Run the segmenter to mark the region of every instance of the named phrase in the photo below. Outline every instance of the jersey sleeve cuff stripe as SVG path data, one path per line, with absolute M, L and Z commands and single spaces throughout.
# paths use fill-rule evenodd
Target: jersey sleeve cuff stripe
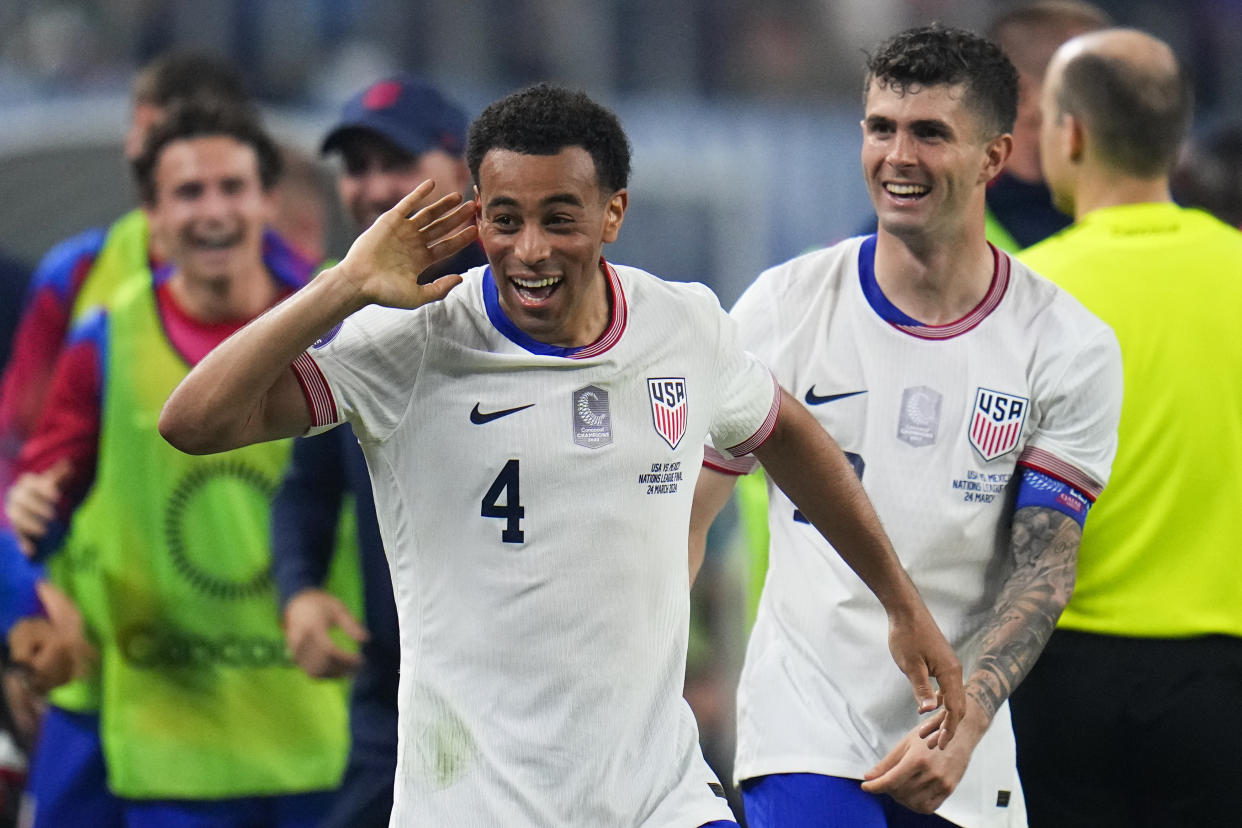
M 729 458 L 710 446 L 705 446 L 704 453 L 703 465 L 718 472 L 734 476 L 740 476 L 750 473 L 759 465 L 757 460 L 752 456 L 748 455 L 736 458 Z
M 1103 486 L 1081 470 L 1046 451 L 1035 447 L 1027 447 L 1019 457 L 1018 463 L 1062 482 L 1081 492 L 1094 502 L 1103 490 Z
M 762 445 L 771 435 L 778 417 L 781 403 L 781 389 L 773 376 L 772 381 L 774 391 L 772 404 L 764 421 L 752 436 L 747 440 L 726 449 L 727 453 L 734 458 L 739 458 L 749 454 Z
M 302 389 L 311 411 L 312 427 L 317 427 L 336 424 L 338 420 L 336 405 L 330 389 L 325 378 L 312 357 L 307 353 L 303 352 L 292 362 L 291 367 Z

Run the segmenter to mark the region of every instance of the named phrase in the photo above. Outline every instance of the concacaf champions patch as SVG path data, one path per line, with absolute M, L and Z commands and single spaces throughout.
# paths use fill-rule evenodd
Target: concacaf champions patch
M 611 444 L 613 440 L 608 392 L 594 385 L 589 385 L 573 392 L 572 401 L 572 411 L 574 442 L 578 445 L 591 449 L 597 449 Z

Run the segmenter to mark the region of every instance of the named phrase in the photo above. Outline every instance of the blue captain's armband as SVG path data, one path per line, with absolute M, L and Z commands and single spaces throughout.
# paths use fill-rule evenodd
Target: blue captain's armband
M 1050 508 L 1067 515 L 1076 521 L 1080 527 L 1084 525 L 1092 500 L 1089 496 L 1064 482 L 1034 469 L 1023 467 L 1016 500 L 1015 510 L 1031 506 Z

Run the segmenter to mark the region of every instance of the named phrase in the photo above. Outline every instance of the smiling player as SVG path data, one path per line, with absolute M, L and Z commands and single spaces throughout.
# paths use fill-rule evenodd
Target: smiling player
M 861 155 L 863 172 L 879 221 L 879 232 L 797 258 L 762 274 L 733 308 L 744 345 L 770 366 L 782 386 L 799 395 L 846 452 L 905 564 L 966 668 L 968 709 L 959 734 L 945 750 L 930 750 L 900 685 L 874 666 L 874 652 L 884 644 L 882 613 L 786 496 L 770 490 L 771 563 L 740 682 L 737 769 L 751 827 L 866 828 L 958 825 L 973 828 L 1026 825 L 1006 700 L 1038 655 L 1071 591 L 1080 526 L 1109 474 L 1120 404 L 1120 359 L 1113 333 L 1074 300 L 984 240 L 985 188 L 1009 157 L 1017 93 L 1015 70 L 996 46 L 969 32 L 933 27 L 906 31 L 881 46 L 867 67 Z M 692 537 L 701 539 L 747 464 L 710 454 L 696 494 Z
M 420 287 L 416 278 L 432 259 L 450 255 L 473 239 L 475 205 L 453 196 L 431 204 L 429 185 L 420 186 L 358 239 L 345 259 L 278 309 L 242 331 L 201 364 L 169 399 L 159 425 L 170 441 L 188 451 L 207 452 L 350 421 L 366 452 L 402 625 L 400 743 L 393 825 L 719 827 L 736 824 L 698 747 L 694 718 L 682 697 L 688 630 L 687 524 L 705 435 L 743 454 L 754 450 L 829 534 L 890 612 L 894 654 L 928 708 L 936 704 L 928 671 L 939 680 L 953 725 L 961 696 L 959 668 L 888 545 L 838 448 L 797 403 L 776 388 L 768 371 L 737 345 L 732 324 L 703 286 L 666 282 L 637 269 L 604 262 L 601 248 L 618 236 L 628 203 L 629 145 L 616 117 L 580 93 L 543 86 L 519 92 L 490 106 L 470 128 L 467 156 L 476 185 L 478 233 L 491 264 Z
M 53 707 L 45 723 L 32 786 L 35 826 L 186 826 L 207 821 L 223 828 L 259 823 L 282 828 L 317 826 L 345 760 L 345 713 L 339 686 L 312 680 L 287 661 L 269 572 L 268 495 L 287 463 L 289 443 L 276 443 L 218 458 L 190 458 L 171 449 L 153 428 L 163 399 L 193 364 L 234 330 L 305 283 L 310 267 L 295 259 L 264 260 L 265 228 L 273 214 L 272 188 L 280 173 L 277 149 L 251 113 L 238 108 L 196 104 L 174 107 L 149 133 L 134 168 L 149 228 L 168 265 L 129 273 L 108 307 L 89 314 L 74 329 L 56 365 L 45 411 L 21 456 L 21 476 L 9 493 L 8 514 L 18 535 L 65 563 L 89 636 L 100 652 L 98 715 Z M 0 532 L 4 621 L 29 625 L 40 621 L 32 598 L 43 573 L 17 552 L 13 530 Z M 61 545 L 50 517 L 69 528 Z M 32 486 L 45 490 L 42 497 L 29 498 Z

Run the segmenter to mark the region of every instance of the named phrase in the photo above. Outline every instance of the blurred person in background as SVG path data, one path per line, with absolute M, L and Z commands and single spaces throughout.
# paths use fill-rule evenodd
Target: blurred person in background
M 71 325 L 128 279 L 137 277 L 161 258 L 149 245 L 146 216 L 137 208 L 107 228 L 93 228 L 56 245 L 38 265 L 29 283 L 24 303 L 13 303 L 12 309 L 22 308 L 13 333 L 11 355 L 0 381 L 0 490 L 6 493 L 14 479 L 19 452 L 38 421 L 56 362 Z M 251 106 L 239 73 L 228 64 L 200 55 L 186 53 L 165 55 L 144 67 L 132 81 L 130 125 L 123 142 L 124 155 L 131 163 L 139 154 L 148 131 L 170 105 L 188 99 L 208 100 L 241 107 Z M 44 704 L 24 671 L 6 672 L 4 680 L 5 701 L 11 710 L 21 745 L 33 744 Z M 89 674 L 53 691 L 53 703 L 64 709 L 89 715 L 98 708 L 98 689 Z M 108 801 L 101 771 L 91 775 L 93 792 L 66 786 L 65 797 L 82 802 L 84 812 L 101 816 L 107 810 L 91 808 L 95 797 Z M 72 594 L 73 568 L 63 556 L 48 566 L 50 576 Z M 41 492 L 48 499 L 56 498 L 55 486 Z M 85 770 L 76 784 L 85 785 Z M 278 242 L 271 251 L 280 256 Z
M 1242 532 L 1242 417 L 1242 349 L 1238 348 L 1236 313 L 1242 305 L 1242 233 L 1201 210 L 1178 207 L 1170 196 L 1169 175 L 1191 122 L 1193 104 L 1187 71 L 1167 44 L 1138 30 L 1112 29 L 1076 37 L 1056 52 L 1043 85 L 1041 148 L 1044 173 L 1058 206 L 1075 219 L 1072 227 L 1023 252 L 1020 258 L 1078 298 L 1116 331 L 1124 359 L 1125 393 L 1113 482 L 1096 503 L 1082 537 L 1075 590 L 1043 655 L 1012 700 L 1018 757 L 1033 828 L 1221 828 L 1239 824 L 1236 788 L 1242 769 L 1237 740 L 1242 728 L 1242 567 L 1236 547 Z
M 57 361 L 39 424 L 19 455 L 19 476 L 5 499 L 9 525 L 0 534 L 0 562 L 4 580 L 3 618 L 14 660 L 25 665 L 39 688 L 63 682 L 74 650 L 98 649 L 98 711 L 52 706 L 44 719 L 29 783 L 34 826 L 315 826 L 345 763 L 346 727 L 342 687 L 306 678 L 287 658 L 269 569 L 268 500 L 288 462 L 289 443 L 274 443 L 207 462 L 171 450 L 153 427 L 162 401 L 188 369 L 230 333 L 307 282 L 311 269 L 298 258 L 265 256 L 280 155 L 249 108 L 199 101 L 170 109 L 150 128 L 134 166 L 148 229 L 166 264 L 120 275 L 115 293 L 75 324 Z M 66 620 L 67 598 L 48 585 L 41 566 L 31 563 L 18 545 L 71 562 L 72 619 Z
M 295 660 L 311 677 L 354 675 L 350 709 L 351 751 L 342 783 L 322 828 L 384 828 L 389 824 L 397 760 L 399 643 L 397 615 L 389 569 L 382 544 L 366 460 L 349 425 L 324 434 L 295 440 L 291 465 L 273 504 L 272 529 L 273 571 L 282 601 L 285 633 Z M 410 75 L 376 81 L 350 99 L 323 142 L 323 152 L 340 156 L 337 184 L 342 206 L 358 235 L 424 180 L 434 180 L 437 193 L 464 192 L 470 184 L 464 154 L 468 118 L 463 110 L 431 85 Z M 326 585 L 342 504 L 349 498 L 354 504 L 364 590 L 365 626 Z M 424 283 L 446 273 L 460 273 L 487 261 L 476 241 L 445 262 L 436 263 L 419 277 Z M 333 641 L 332 632 L 338 629 L 362 644 L 357 654 Z
M 1014 6 L 996 17 L 987 29 L 986 36 L 1001 47 L 1018 71 L 1019 85 L 1018 113 L 1013 130 L 1013 151 L 1003 170 L 989 185 L 987 195 L 988 240 L 1010 253 L 1016 253 L 1069 225 L 1069 218 L 1055 208 L 1041 172 L 1039 156 L 1040 90 L 1047 65 L 1057 47 L 1073 36 L 1111 25 L 1111 19 L 1102 9 L 1081 0 L 1035 0 Z
M 771 559 L 739 686 L 737 776 L 751 828 L 1025 827 L 1025 816 L 1006 699 L 1038 656 L 1070 592 L 1077 541 L 1090 504 L 1109 477 L 1121 397 L 1121 358 L 1113 334 L 1078 302 L 985 241 L 985 188 L 1008 160 L 1018 97 L 1017 73 L 998 46 L 971 32 L 934 26 L 905 31 L 881 45 L 867 63 L 861 164 L 879 220 L 879 232 L 794 259 L 761 274 L 733 307 L 743 345 L 766 363 L 784 388 L 800 393 L 822 426 L 836 437 L 923 595 L 966 667 L 967 714 L 955 739 L 945 749 L 904 703 L 904 688 L 875 671 L 874 654 L 884 643 L 882 613 L 787 497 L 770 492 Z M 708 447 L 690 528 L 696 541 L 753 460 L 729 460 Z
M 123 279 L 159 260 L 158 252 L 149 248 L 145 215 L 136 208 L 108 228 L 94 228 L 57 244 L 40 262 L 33 275 L 21 317 L 13 339 L 13 353 L 0 384 L 0 489 L 12 481 L 12 466 L 22 445 L 36 424 L 57 355 L 72 322 L 93 306 L 102 303 Z M 245 107 L 251 105 L 239 73 L 228 64 L 200 55 L 178 54 L 161 57 L 144 67 L 133 80 L 130 125 L 123 142 L 125 158 L 131 162 L 139 155 L 146 133 L 172 102 L 191 99 L 208 99 Z
M 55 245 L 38 264 L 31 280 L 12 344 L 12 355 L 0 383 L 0 490 L 11 483 L 13 464 L 21 447 L 37 421 L 55 361 L 70 325 L 95 305 L 105 304 L 124 278 L 161 263 L 161 251 L 151 246 L 144 212 L 137 207 L 106 228 L 93 228 Z M 246 108 L 253 107 L 242 76 L 231 64 L 207 55 L 176 52 L 158 57 L 142 68 L 132 81 L 130 124 L 123 141 L 124 156 L 130 163 L 140 154 L 147 132 L 160 121 L 169 107 L 183 101 L 202 100 Z M 265 236 L 267 255 L 274 257 L 299 255 L 274 232 Z M 322 237 L 315 243 L 312 232 L 298 232 L 310 252 L 322 251 Z
M 1242 123 L 1233 123 L 1221 126 L 1196 139 L 1192 139 L 1186 147 L 1172 173 L 1170 186 L 1173 199 L 1182 206 L 1202 208 L 1233 227 L 1242 228 Z

